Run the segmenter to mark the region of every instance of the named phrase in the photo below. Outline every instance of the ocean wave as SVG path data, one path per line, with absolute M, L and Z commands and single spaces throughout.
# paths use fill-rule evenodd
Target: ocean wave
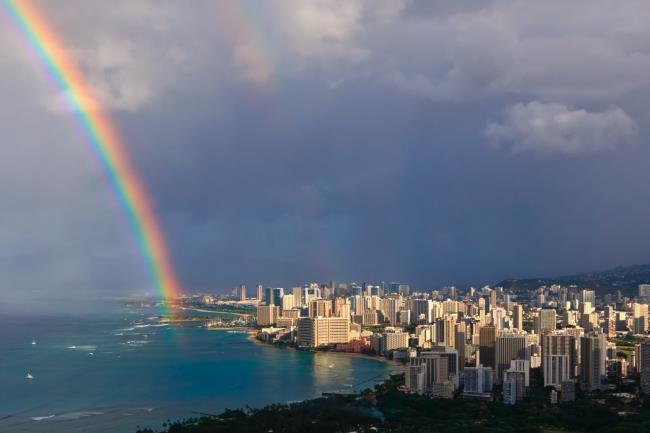
M 32 420 L 36 421 L 40 421 L 53 418 L 56 416 L 54 414 L 50 414 L 52 415 L 44 416 L 31 417 Z
M 97 348 L 97 346 L 91 345 L 73 345 L 66 348 L 74 350 L 91 351 L 95 351 Z
M 163 327 L 168 326 L 170 325 L 166 323 L 163 323 L 159 324 L 139 324 L 134 326 L 134 328 L 140 328 L 157 327 Z
M 130 340 L 128 341 L 123 343 L 119 343 L 121 344 L 131 346 L 141 346 L 147 344 L 151 342 L 151 340 Z
M 62 414 L 57 416 L 56 418 L 59 419 L 74 420 L 86 417 L 102 415 L 104 414 L 104 412 L 96 411 L 80 411 L 76 412 L 71 412 Z

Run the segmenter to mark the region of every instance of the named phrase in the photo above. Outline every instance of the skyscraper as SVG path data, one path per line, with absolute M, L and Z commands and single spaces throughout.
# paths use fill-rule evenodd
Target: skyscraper
M 544 386 L 561 386 L 562 383 L 570 378 L 570 363 L 568 355 L 559 355 L 551 354 L 543 356 L 543 366 Z
M 636 361 L 640 364 L 641 378 L 641 389 L 645 394 L 650 395 L 650 342 L 647 341 L 640 344 L 639 353 L 639 358 L 641 358 Z
M 284 294 L 284 288 L 274 288 L 268 287 L 264 289 L 264 300 L 267 305 L 273 305 L 281 307 L 282 305 L 282 297 Z
M 592 307 L 596 305 L 596 301 L 595 292 L 594 290 L 583 289 L 581 293 L 581 302 L 586 303 L 584 302 L 589 302 Z
M 245 301 L 246 299 L 246 287 L 244 284 L 240 284 L 239 288 L 238 289 L 238 297 L 240 301 Z
M 513 308 L 513 328 L 517 330 L 522 331 L 523 329 L 523 306 L 519 304 L 515 304 Z
M 302 300 L 302 288 L 300 287 L 293 287 L 292 289 L 292 293 L 294 297 L 294 305 L 299 308 L 303 305 Z
M 297 342 L 299 346 L 308 347 L 317 347 L 339 343 L 345 343 L 349 341 L 349 320 L 346 318 L 330 317 L 318 317 L 314 318 L 302 318 L 298 319 L 297 336 Z
M 422 320 L 426 323 L 432 323 L 432 306 L 433 302 L 431 300 L 421 299 L 413 299 L 409 301 L 409 308 L 411 311 L 411 319 L 416 323 Z
M 455 325 L 455 348 L 458 353 L 458 358 L 459 369 L 462 373 L 466 362 L 465 357 L 466 327 L 466 323 L 462 322 Z
M 256 297 L 258 301 L 258 302 L 262 302 L 264 299 L 264 294 L 263 287 L 261 284 L 257 284 L 256 289 Z
M 638 296 L 641 297 L 650 297 L 650 284 L 640 284 L 638 287 Z
M 564 333 L 557 332 L 557 333 L 542 335 L 541 339 L 542 355 L 542 363 L 544 364 L 546 355 L 567 355 L 569 364 L 568 369 L 569 374 L 568 378 L 573 378 L 576 374 L 577 365 L 576 340 L 574 336 Z M 544 379 L 546 384 L 546 376 Z
M 479 362 L 483 365 L 487 367 L 495 368 L 495 347 L 497 331 L 495 327 L 491 325 L 480 327 L 479 334 Z
M 525 355 L 526 338 L 525 335 L 520 334 L 504 333 L 496 337 L 496 346 L 495 350 L 496 364 L 496 383 L 501 383 L 503 379 L 503 374 L 510 366 L 512 359 L 524 359 Z
M 464 393 L 469 394 L 475 394 L 491 393 L 493 386 L 493 372 L 491 368 L 485 367 L 479 365 L 475 367 L 467 367 L 464 371 Z
M 541 309 L 538 313 L 534 320 L 534 330 L 536 334 L 542 334 L 554 331 L 556 328 L 556 309 Z
M 580 377 L 580 384 L 582 389 L 588 391 L 593 391 L 599 389 L 606 372 L 605 370 L 606 348 L 607 348 L 606 339 L 604 334 L 594 334 L 581 337 L 580 349 L 581 351 Z

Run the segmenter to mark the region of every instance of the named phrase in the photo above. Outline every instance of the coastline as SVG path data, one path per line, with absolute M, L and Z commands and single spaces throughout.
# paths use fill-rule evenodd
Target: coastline
M 252 314 L 240 313 L 236 312 L 224 311 L 211 310 L 198 308 L 185 307 L 181 307 L 182 310 L 187 311 L 192 311 L 204 313 L 217 314 L 224 314 L 243 317 L 249 317 L 254 315 Z
M 383 356 L 366 353 L 360 353 L 339 351 L 329 350 L 313 349 L 308 352 L 317 353 L 324 353 L 347 356 L 348 357 L 370 359 L 385 363 L 395 368 L 399 373 L 403 373 L 405 370 L 405 365 L 400 362 L 387 358 Z M 249 334 L 247 339 L 253 343 L 268 347 L 272 347 L 277 349 L 281 348 L 278 345 L 264 342 L 256 338 L 257 332 L 254 328 L 250 328 Z M 284 347 L 294 350 L 298 350 L 295 346 L 288 345 Z

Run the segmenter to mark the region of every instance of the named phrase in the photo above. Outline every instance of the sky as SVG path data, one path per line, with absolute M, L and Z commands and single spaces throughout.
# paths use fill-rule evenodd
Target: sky
M 66 51 L 82 71 L 100 107 L 115 120 L 162 225 L 174 264 L 185 291 L 227 291 L 241 283 L 288 287 L 310 281 L 401 281 L 423 290 L 440 286 L 494 283 L 506 277 L 549 276 L 650 262 L 649 130 L 650 107 L 650 5 L 645 1 L 418 1 L 414 0 L 214 1 L 71 1 L 34 0 L 64 42 Z M 152 285 L 129 229 L 61 94 L 6 16 L 0 12 L 0 154 L 0 303 L 73 297 L 95 298 L 152 291 Z

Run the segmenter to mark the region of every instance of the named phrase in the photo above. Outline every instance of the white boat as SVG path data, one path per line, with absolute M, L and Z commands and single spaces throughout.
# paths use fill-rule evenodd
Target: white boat
M 27 373 L 26 375 L 26 379 L 29 379 L 30 380 L 34 378 L 30 373 Z
M 36 345 L 37 344 L 35 339 L 34 338 L 31 344 L 33 345 Z

